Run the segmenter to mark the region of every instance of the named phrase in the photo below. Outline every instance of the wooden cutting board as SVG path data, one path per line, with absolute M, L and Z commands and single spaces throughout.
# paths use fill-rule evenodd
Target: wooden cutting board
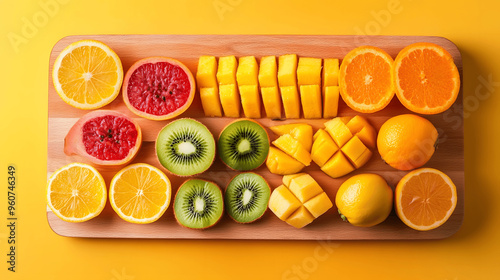
M 48 223 L 55 233 L 63 236 L 78 237 L 121 238 L 209 239 L 324 240 L 388 240 L 439 239 L 448 237 L 459 230 L 464 216 L 464 151 L 462 101 L 462 90 L 453 108 L 439 115 L 426 116 L 436 127 L 440 134 L 440 144 L 433 157 L 425 166 L 439 169 L 449 175 L 457 187 L 458 201 L 457 207 L 447 223 L 437 229 L 426 232 L 415 231 L 402 223 L 393 212 L 385 222 L 370 228 L 358 228 L 342 221 L 334 207 L 305 228 L 296 229 L 277 218 L 272 212 L 268 211 L 262 219 L 252 224 L 236 224 L 226 214 L 217 225 L 207 230 L 193 230 L 182 227 L 175 222 L 172 205 L 157 222 L 145 225 L 136 225 L 124 221 L 116 215 L 108 203 L 102 214 L 92 220 L 81 223 L 68 223 L 57 218 L 51 211 L 47 212 Z M 228 55 L 242 56 L 253 55 L 257 57 L 295 53 L 300 56 L 341 59 L 353 48 L 363 45 L 372 45 L 382 48 L 394 58 L 403 47 L 416 42 L 431 42 L 443 46 L 453 57 L 462 77 L 462 61 L 459 49 L 450 41 L 441 37 L 415 36 L 330 36 L 254 35 L 90 35 L 65 37 L 56 43 L 50 55 L 48 99 L 49 122 L 47 175 L 49 176 L 57 169 L 72 162 L 83 161 L 77 156 L 66 156 L 63 152 L 64 138 L 69 129 L 86 111 L 74 108 L 63 102 L 53 87 L 51 71 L 55 59 L 66 46 L 81 39 L 93 39 L 102 41 L 111 47 L 123 61 L 124 74 L 136 60 L 151 56 L 166 56 L 175 58 L 186 64 L 192 72 L 196 73 L 198 57 L 202 55 L 213 55 L 218 57 Z M 386 165 L 376 151 L 369 162 L 361 169 L 339 179 L 333 179 L 324 174 L 315 163 L 303 170 L 316 179 L 333 201 L 340 184 L 352 175 L 363 173 L 376 173 L 382 175 L 393 188 L 407 172 L 398 171 Z M 154 150 L 155 139 L 158 132 L 169 121 L 151 121 L 137 117 L 127 109 L 120 94 L 112 103 L 103 108 L 120 111 L 138 120 L 143 132 L 143 145 L 134 162 L 143 162 L 159 167 Z M 217 136 L 222 128 L 233 119 L 204 117 L 198 94 L 192 105 L 181 117 L 196 118 L 207 126 Z M 213 180 L 224 190 L 230 180 L 237 172 L 229 170 L 217 158 L 212 167 L 197 177 Z M 364 115 L 377 129 L 390 117 L 408 112 L 394 96 L 390 105 L 380 112 Z M 325 120 L 289 120 L 277 121 L 264 118 L 256 120 L 267 127 L 281 124 L 301 122 L 311 124 L 315 130 L 322 127 Z M 281 176 L 271 174 L 264 165 L 255 171 L 267 179 L 273 189 L 281 183 Z M 118 168 L 98 168 L 108 184 Z M 352 116 L 358 114 L 341 102 L 339 108 L 339 116 Z M 184 179 L 169 174 L 174 194 Z M 276 138 L 269 129 L 271 140 Z

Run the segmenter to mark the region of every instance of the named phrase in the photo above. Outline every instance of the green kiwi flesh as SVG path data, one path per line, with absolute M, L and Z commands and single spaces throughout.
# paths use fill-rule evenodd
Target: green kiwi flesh
M 190 179 L 185 182 L 179 187 L 174 200 L 174 211 L 175 217 L 178 223 L 185 227 L 195 229 L 204 229 L 214 225 L 221 219 L 224 209 L 222 192 L 217 184 L 211 182 L 199 179 Z
M 234 220 L 239 223 L 251 223 L 263 216 L 266 211 L 271 191 L 269 186 L 265 179 L 254 173 L 248 172 L 250 173 L 242 173 L 234 177 L 229 184 L 225 192 L 224 199 L 227 214 Z
M 225 127 L 221 134 L 220 134 L 217 146 L 220 158 L 224 163 L 232 169 L 240 171 L 247 171 L 260 167 L 265 161 L 269 151 L 269 138 L 267 132 L 261 125 L 254 121 L 243 119 L 234 122 Z
M 162 129 L 158 135 L 156 142 L 156 153 L 160 164 L 173 174 L 181 176 L 189 176 L 201 173 L 207 170 L 211 165 L 215 156 L 215 141 L 210 131 L 201 123 L 193 119 L 185 118 L 171 122 Z

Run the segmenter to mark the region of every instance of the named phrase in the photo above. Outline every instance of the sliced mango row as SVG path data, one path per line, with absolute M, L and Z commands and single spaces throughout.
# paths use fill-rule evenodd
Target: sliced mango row
M 262 118 L 261 104 L 263 104 L 267 118 L 277 119 L 282 118 L 283 112 L 285 118 L 300 118 L 302 114 L 306 118 L 329 118 L 337 116 L 339 96 L 338 81 L 339 59 L 329 59 L 298 57 L 295 53 L 279 56 L 277 64 L 276 56 L 265 56 L 260 59 L 260 68 L 255 56 L 240 57 L 238 62 L 235 56 L 220 57 L 218 65 L 216 57 L 212 56 L 201 56 L 199 60 L 197 74 L 196 76 L 203 108 L 206 116 L 213 116 L 240 117 L 242 107 L 245 117 L 252 118 Z
M 337 117 L 325 123 L 325 129 L 319 129 L 313 136 L 313 143 L 311 153 L 311 159 L 320 166 L 322 171 L 334 178 L 343 176 L 361 167 L 366 164 L 373 154 L 372 150 L 375 149 L 376 141 L 376 132 L 366 119 L 360 116 L 353 117 Z
M 301 228 L 309 224 L 334 206 L 330 199 L 319 185 L 309 174 L 299 173 L 300 174 L 287 175 L 283 177 L 283 184 L 276 188 L 270 196 L 269 207 L 274 214 L 280 219 L 297 228 Z

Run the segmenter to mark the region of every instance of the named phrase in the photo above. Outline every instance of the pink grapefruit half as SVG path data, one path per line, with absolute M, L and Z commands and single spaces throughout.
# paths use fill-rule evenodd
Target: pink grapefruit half
M 188 109 L 192 102 L 196 91 L 195 80 L 190 70 L 182 63 L 175 59 L 166 57 L 148 57 L 140 60 L 134 63 L 127 72 L 122 87 L 123 98 L 126 105 L 134 114 L 152 120 L 165 120 L 173 118 L 179 115 Z
M 65 155 L 78 155 L 90 162 L 97 165 L 110 166 L 121 166 L 131 161 L 136 155 L 142 143 L 142 135 L 140 127 L 136 121 L 122 113 L 110 110 L 97 110 L 88 113 L 81 117 L 71 128 L 65 138 L 64 151 Z

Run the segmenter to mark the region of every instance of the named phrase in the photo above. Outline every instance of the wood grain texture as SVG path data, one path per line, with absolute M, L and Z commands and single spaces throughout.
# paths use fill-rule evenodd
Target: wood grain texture
M 439 239 L 448 237 L 457 232 L 462 223 L 464 212 L 464 145 L 463 136 L 462 89 L 453 108 L 443 113 L 426 117 L 435 125 L 440 134 L 440 144 L 433 157 L 425 166 L 439 169 L 449 175 L 458 188 L 458 206 L 446 224 L 437 229 L 427 232 L 418 232 L 404 225 L 393 212 L 385 222 L 372 228 L 358 228 L 342 221 L 338 215 L 335 206 L 304 229 L 296 229 L 281 221 L 269 211 L 257 222 L 245 225 L 237 224 L 225 215 L 217 225 L 207 230 L 194 230 L 183 228 L 176 223 L 171 205 L 159 221 L 146 225 L 136 225 L 121 220 L 110 207 L 109 202 L 101 215 L 85 223 L 70 223 L 62 221 L 51 212 L 47 212 L 48 222 L 53 231 L 62 236 L 108 238 L 157 238 L 180 239 L 254 239 L 277 240 L 388 240 Z M 151 56 L 166 56 L 176 58 L 185 64 L 195 74 L 199 55 L 213 55 L 218 57 L 228 55 L 242 56 L 253 55 L 257 57 L 295 53 L 301 56 L 342 59 L 350 50 L 361 45 L 372 45 L 382 48 L 395 58 L 398 52 L 407 45 L 417 42 L 431 42 L 443 46 L 453 57 L 462 78 L 462 61 L 459 49 L 450 41 L 441 37 L 413 36 L 302 36 L 280 35 L 90 35 L 65 37 L 56 43 L 50 55 L 48 100 L 49 118 L 47 176 L 68 163 L 82 161 L 78 156 L 66 156 L 63 152 L 64 138 L 70 127 L 86 112 L 67 105 L 56 93 L 52 83 L 52 66 L 58 54 L 70 43 L 83 39 L 97 39 L 109 45 L 121 58 L 125 73 L 136 60 Z M 407 172 L 398 171 L 383 163 L 377 151 L 364 167 L 342 178 L 333 179 L 326 175 L 314 163 L 303 170 L 314 177 L 333 201 L 339 185 L 350 176 L 361 173 L 379 173 L 394 187 Z M 120 94 L 117 99 L 102 109 L 118 110 L 139 121 L 143 134 L 143 145 L 134 161 L 148 163 L 161 168 L 154 153 L 154 144 L 158 131 L 170 121 L 151 121 L 134 116 L 125 106 Z M 181 117 L 196 118 L 207 126 L 216 137 L 227 123 L 233 120 L 229 118 L 204 118 L 200 100 L 197 94 L 192 105 Z M 196 177 L 214 180 L 224 190 L 230 179 L 238 173 L 231 171 L 218 158 L 207 172 Z M 391 116 L 410 112 L 394 97 L 389 106 L 377 113 L 364 114 L 377 129 Z M 263 118 L 258 121 L 267 127 L 274 125 L 300 122 L 309 123 L 316 129 L 323 127 L 324 120 L 307 120 L 303 119 L 276 121 Z M 281 183 L 281 176 L 272 174 L 263 166 L 255 171 L 267 179 L 273 189 Z M 99 168 L 108 185 L 118 168 Z M 339 116 L 350 116 L 358 114 L 341 102 L 339 106 Z M 167 173 L 172 182 L 174 194 L 184 179 Z M 271 140 L 276 137 L 268 130 Z

